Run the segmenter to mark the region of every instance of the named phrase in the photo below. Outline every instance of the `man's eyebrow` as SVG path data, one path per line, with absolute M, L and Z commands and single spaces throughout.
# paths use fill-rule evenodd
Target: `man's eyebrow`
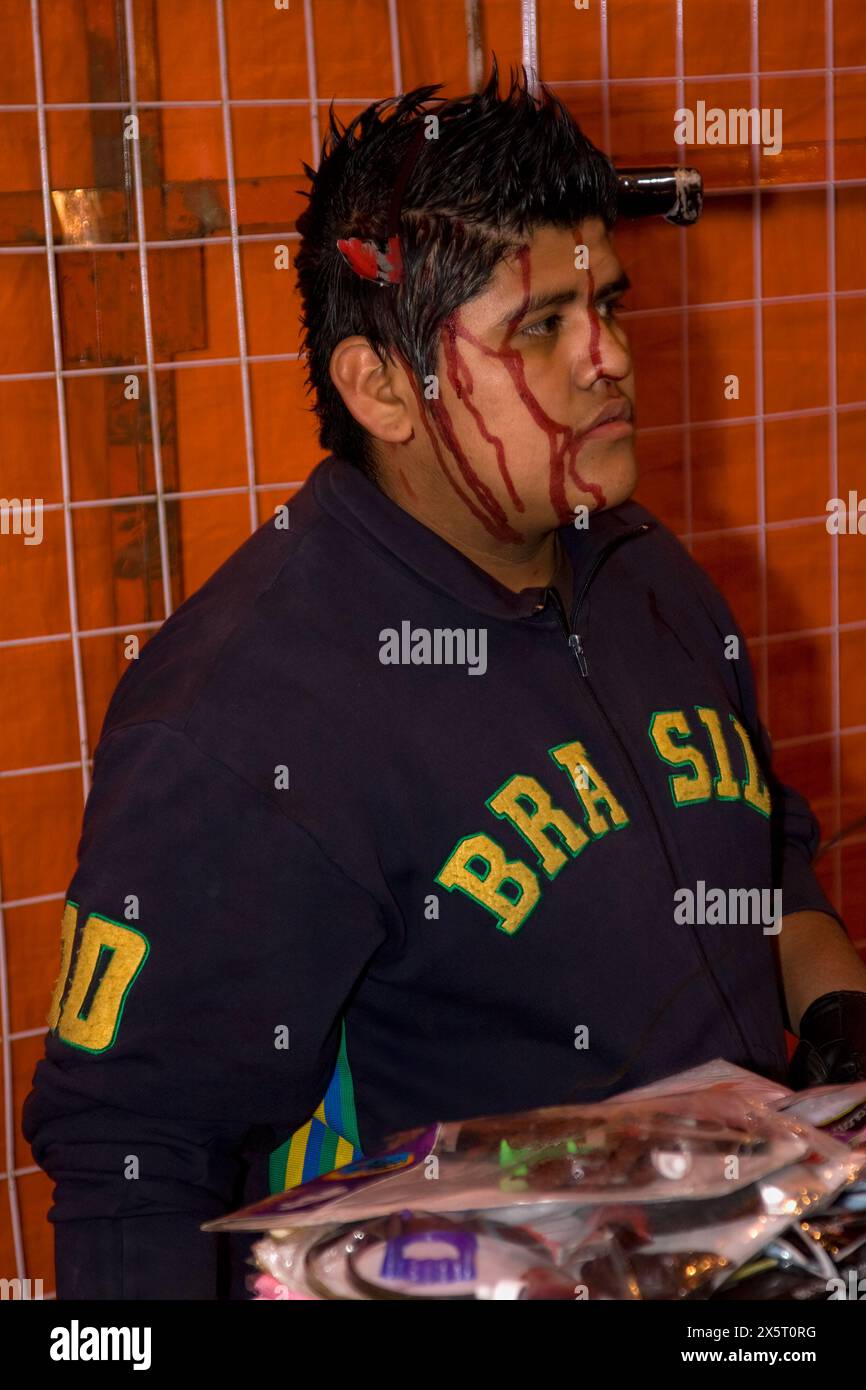
M 617 294 L 626 292 L 632 288 L 632 282 L 625 271 L 612 280 L 603 283 L 595 288 L 594 297 L 596 301 Z
M 515 325 L 530 315 L 543 309 L 573 303 L 578 297 L 578 291 L 572 287 L 559 291 L 546 291 L 531 295 L 528 300 L 513 307 L 499 320 L 493 325 L 494 329 L 500 329 Z M 619 276 L 596 287 L 594 293 L 594 300 L 598 301 L 618 293 L 623 293 L 631 288 L 631 281 L 626 273 L 622 272 Z
M 518 323 L 531 314 L 545 308 L 572 303 L 578 298 L 578 291 L 573 287 L 565 290 L 540 292 L 532 295 L 525 301 L 513 307 L 499 320 L 494 324 L 494 328 L 503 328 Z

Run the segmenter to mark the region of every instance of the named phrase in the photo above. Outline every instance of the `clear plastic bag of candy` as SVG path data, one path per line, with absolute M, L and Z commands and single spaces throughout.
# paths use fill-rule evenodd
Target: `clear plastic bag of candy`
M 326 1176 L 206 1224 L 204 1229 L 280 1230 L 358 1220 L 399 1210 L 455 1212 L 547 1203 L 579 1206 L 634 1202 L 648 1203 L 723 1197 L 802 1160 L 817 1145 L 829 1145 L 838 1162 L 853 1157 L 844 1146 L 788 1115 L 781 1115 L 743 1093 L 714 1088 L 582 1106 L 566 1106 L 448 1123 L 396 1135 L 387 1153 L 353 1163 Z
M 345 1198 L 318 1209 L 317 1221 L 281 1235 L 275 1231 L 255 1247 L 256 1262 L 287 1289 L 285 1296 L 351 1300 L 584 1299 L 661 1299 L 706 1298 L 798 1220 L 810 1219 L 814 1236 L 818 1212 L 858 1173 L 861 1162 L 830 1136 L 789 1118 L 768 1115 L 798 1142 L 793 1148 L 771 1147 L 764 1157 L 795 1154 L 794 1160 L 764 1169 L 748 1182 L 729 1165 L 727 1186 L 719 1191 L 715 1179 L 698 1191 L 681 1183 L 682 1172 L 670 1179 L 669 1200 L 631 1200 L 620 1200 L 622 1189 L 611 1185 L 606 1201 L 585 1202 L 579 1185 L 570 1180 L 540 1201 L 537 1192 L 498 1188 L 499 1206 L 480 1210 L 466 1201 L 469 1193 L 478 1191 L 477 1176 L 451 1195 L 452 1211 L 400 1208 L 342 1223 Z M 527 1166 L 527 1145 L 543 1164 L 550 1162 L 550 1145 L 568 1141 L 578 1132 L 569 1115 L 534 1112 L 529 1129 L 525 1117 L 503 1117 L 509 1137 L 506 1170 L 519 1175 Z M 447 1140 L 464 1165 L 488 1165 L 502 1139 L 498 1125 L 487 1120 L 448 1127 Z M 731 1144 L 731 1107 L 715 1105 L 687 1132 Z M 655 1114 L 649 1138 L 670 1144 L 672 1123 L 682 1117 L 666 1108 Z M 604 1134 L 606 1144 L 618 1136 L 626 1114 L 633 1125 L 634 1109 L 627 1109 Z M 826 1230 L 828 1239 L 846 1226 L 855 1237 L 854 1219 L 838 1217 Z M 364 1201 L 378 1205 L 382 1189 L 366 1188 Z M 510 1140 L 519 1134 L 525 1147 L 515 1151 Z
M 846 1253 L 866 1239 L 866 1223 L 838 1213 L 822 1227 L 812 1211 L 830 1199 L 851 1172 L 850 1161 L 837 1155 L 834 1140 L 820 1142 L 802 1161 L 721 1196 L 663 1202 L 577 1206 L 551 1202 L 454 1213 L 403 1210 L 346 1224 L 310 1227 L 266 1238 L 253 1248 L 257 1264 L 285 1286 L 286 1296 L 344 1300 L 460 1301 L 473 1300 L 664 1300 L 706 1298 L 800 1218 L 808 1215 L 812 1240 L 820 1229 L 826 1244 L 821 1256 L 828 1265 L 836 1248 Z
M 440 1125 L 435 1147 L 440 1176 L 455 1170 L 464 1173 L 471 1163 L 488 1196 L 509 1196 L 518 1201 L 579 1200 L 584 1203 L 669 1200 L 673 1198 L 722 1195 L 803 1157 L 810 1143 L 804 1130 L 741 1094 L 711 1090 L 576 1106 L 561 1106 Z M 418 1134 L 408 1131 L 391 1137 L 394 1146 L 412 1142 Z
M 789 1227 L 834 1205 L 854 1233 L 866 1156 L 849 1142 L 857 1130 L 861 1091 L 838 1087 L 798 1094 L 720 1061 L 607 1101 L 441 1123 L 392 1135 L 386 1150 L 205 1225 L 206 1230 L 255 1230 L 269 1233 L 255 1247 L 260 1297 L 355 1299 L 707 1298 L 740 1269 L 773 1266 L 756 1258 Z M 803 1113 L 815 1116 L 819 1129 L 803 1121 Z

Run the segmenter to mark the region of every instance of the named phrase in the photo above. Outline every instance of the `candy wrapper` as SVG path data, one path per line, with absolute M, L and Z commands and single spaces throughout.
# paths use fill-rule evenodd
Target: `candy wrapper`
M 781 1113 L 795 1117 L 849 1146 L 866 1149 L 866 1081 L 841 1085 L 829 1085 L 813 1088 L 803 1092 L 793 1092 L 780 1102 L 778 1107 Z
M 720 1299 L 810 1299 L 859 1298 L 866 1286 L 866 1216 L 838 1204 L 826 1210 L 806 1216 L 769 1243 L 754 1260 L 748 1261 L 723 1284 L 716 1296 Z

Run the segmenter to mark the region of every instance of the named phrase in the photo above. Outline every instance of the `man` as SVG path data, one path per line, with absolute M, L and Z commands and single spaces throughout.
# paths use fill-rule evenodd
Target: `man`
M 786 1075 L 785 1023 L 801 1034 L 797 1083 L 866 1075 L 866 971 L 811 869 L 818 829 L 806 801 L 773 777 L 744 641 L 723 599 L 666 528 L 634 502 L 634 380 L 626 336 L 615 314 L 627 282 L 608 237 L 616 210 L 616 173 L 548 92 L 536 101 L 518 81 L 500 98 L 496 71 L 481 94 L 445 104 L 428 88 L 367 110 L 344 132 L 333 122 L 303 219 L 298 263 L 309 370 L 327 457 L 295 497 L 172 616 L 119 683 L 105 719 L 63 929 L 62 967 L 24 1124 L 36 1158 L 56 1181 L 54 1220 L 60 1297 L 213 1297 L 225 1291 L 220 1241 L 198 1225 L 268 1190 L 281 1188 L 380 1148 L 388 1133 L 428 1121 L 605 1097 L 717 1056 L 777 1078 Z M 718 903 L 759 903 L 781 890 L 781 912 L 719 912 Z M 717 910 L 682 911 L 703 892 Z M 243 1263 L 235 1263 L 233 1293 L 243 1296 Z

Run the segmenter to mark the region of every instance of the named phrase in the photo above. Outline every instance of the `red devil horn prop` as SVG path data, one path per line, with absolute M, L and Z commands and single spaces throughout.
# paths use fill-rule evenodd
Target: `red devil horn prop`
M 392 235 L 384 245 L 373 239 L 350 238 L 337 240 L 337 248 L 349 267 L 362 278 L 382 284 L 399 284 L 403 278 L 403 265 L 398 236 Z

